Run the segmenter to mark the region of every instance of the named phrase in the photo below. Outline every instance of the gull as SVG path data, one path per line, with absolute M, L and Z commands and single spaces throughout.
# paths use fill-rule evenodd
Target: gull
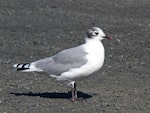
M 79 99 L 77 95 L 76 82 L 77 81 L 93 74 L 93 73 L 98 71 L 102 66 L 104 62 L 105 56 L 105 52 L 104 47 L 101 41 L 104 39 L 112 39 L 112 37 L 105 34 L 101 28 L 95 27 L 91 27 L 91 28 L 87 30 L 85 38 L 85 43 L 76 47 L 70 48 L 71 49 L 66 49 L 53 56 L 36 61 L 29 63 L 23 63 L 15 64 L 14 66 L 17 71 L 28 72 L 40 72 L 48 74 L 51 78 L 57 81 L 60 81 L 67 82 L 70 87 L 71 85 L 72 99 L 74 101 Z

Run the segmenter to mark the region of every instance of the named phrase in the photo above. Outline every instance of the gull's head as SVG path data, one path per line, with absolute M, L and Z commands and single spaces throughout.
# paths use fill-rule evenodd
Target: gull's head
M 100 41 L 104 39 L 112 39 L 112 37 L 105 34 L 102 29 L 101 29 L 97 27 L 93 27 L 87 30 L 87 38 L 89 39 L 100 40 Z

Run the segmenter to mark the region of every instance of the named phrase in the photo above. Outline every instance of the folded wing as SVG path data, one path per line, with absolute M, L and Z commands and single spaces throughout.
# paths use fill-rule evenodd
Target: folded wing
M 43 72 L 54 75 L 60 75 L 62 73 L 74 68 L 78 68 L 85 64 L 87 62 L 86 55 L 87 54 L 82 47 L 83 46 L 79 46 L 74 48 L 64 50 L 57 54 L 51 57 L 47 58 L 31 63 L 31 65 L 32 65 L 37 69 L 38 69 Z

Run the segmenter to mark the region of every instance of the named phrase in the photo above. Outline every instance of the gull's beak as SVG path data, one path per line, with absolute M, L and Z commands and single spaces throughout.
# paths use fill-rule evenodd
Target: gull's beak
M 112 37 L 107 35 L 104 37 L 104 38 L 112 40 Z

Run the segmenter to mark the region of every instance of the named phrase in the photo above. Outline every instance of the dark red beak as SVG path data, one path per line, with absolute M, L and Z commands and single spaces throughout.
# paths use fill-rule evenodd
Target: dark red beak
M 104 37 L 104 38 L 112 40 L 112 37 L 107 35 Z

